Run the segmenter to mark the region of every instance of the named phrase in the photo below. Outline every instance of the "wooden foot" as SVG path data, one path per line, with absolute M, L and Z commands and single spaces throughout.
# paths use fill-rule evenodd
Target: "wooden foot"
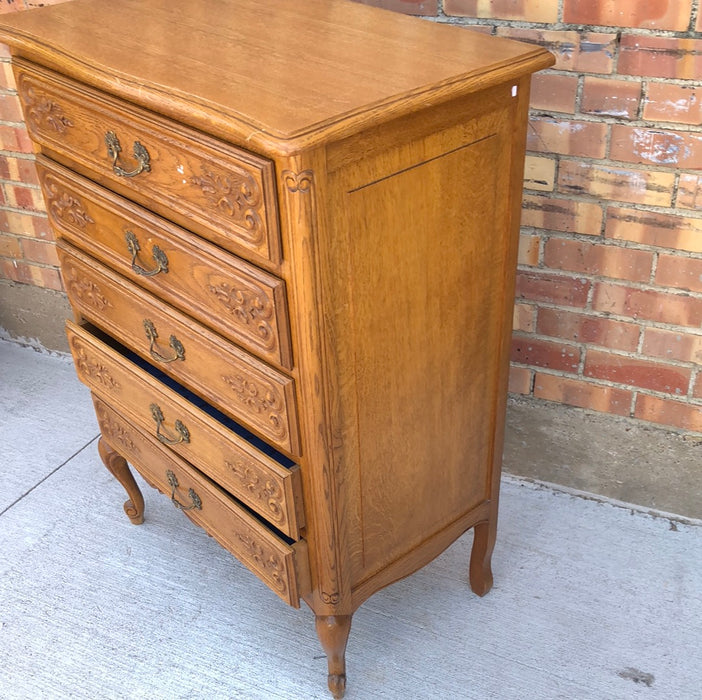
M 144 520 L 144 500 L 141 492 L 133 476 L 125 459 L 114 450 L 100 437 L 98 444 L 98 450 L 101 458 L 106 467 L 125 489 L 129 498 L 124 504 L 124 510 L 133 524 L 141 524 Z
M 335 615 L 325 616 L 316 616 L 316 631 L 322 646 L 327 655 L 328 665 L 328 686 L 334 698 L 338 700 L 344 696 L 346 685 L 345 652 L 351 625 L 352 615 Z
M 471 553 L 469 576 L 471 588 L 478 596 L 484 596 L 491 588 L 493 584 L 493 576 L 491 568 L 491 559 L 495 541 L 496 532 L 489 521 L 484 521 L 474 525 L 474 540 Z

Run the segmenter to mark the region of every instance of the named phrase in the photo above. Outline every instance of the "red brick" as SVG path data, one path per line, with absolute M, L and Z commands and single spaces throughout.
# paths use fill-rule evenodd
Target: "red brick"
M 598 198 L 658 206 L 671 206 L 675 177 L 674 173 L 622 168 L 594 164 L 589 162 L 561 161 L 559 168 L 558 188 L 560 192 L 568 194 L 588 194 Z
M 547 368 L 567 372 L 577 372 L 580 361 L 580 350 L 578 346 L 569 344 L 544 340 L 532 337 L 515 334 L 512 339 L 511 361 L 520 364 Z
M 0 259 L 0 278 L 8 279 L 17 282 L 52 289 L 63 292 L 63 288 L 58 270 L 51 267 L 45 267 L 32 265 L 19 260 L 6 260 Z
M 553 190 L 555 185 L 555 179 L 556 163 L 555 159 L 536 156 L 531 155 L 527 155 L 525 159 L 524 174 L 524 188 L 539 191 L 545 191 L 549 192 Z
M 531 266 L 537 266 L 539 262 L 540 244 L 540 237 L 538 236 L 524 234 L 520 236 L 518 261 L 520 265 Z
M 21 122 L 23 119 L 20 102 L 17 95 L 8 93 L 0 93 L 0 120 L 12 122 Z
M 572 312 L 563 309 L 539 308 L 537 313 L 536 332 L 541 335 L 556 337 L 575 342 L 597 345 L 612 349 L 632 352 L 637 349 L 640 329 L 637 324 L 624 322 L 604 317 Z
M 353 0 L 359 3 L 412 15 L 435 16 L 438 14 L 438 4 L 437 0 Z
M 7 90 L 16 91 L 17 87 L 12 67 L 10 62 L 4 61 L 0 63 L 0 89 Z
M 678 186 L 678 192 L 676 202 L 677 207 L 698 210 L 702 210 L 702 175 L 684 173 L 680 175 Z
M 533 332 L 535 328 L 536 309 L 533 305 L 516 303 L 513 310 L 513 330 L 525 332 Z
M 702 292 L 702 259 L 684 257 L 676 255 L 660 254 L 655 277 L 655 283 L 660 286 L 665 286 L 697 292 Z
M 520 272 L 517 276 L 516 295 L 519 300 L 539 301 L 573 307 L 585 307 L 591 284 L 588 280 L 580 279 L 559 275 L 530 272 Z
M 582 380 L 541 373 L 536 373 L 534 384 L 534 397 L 597 411 L 624 416 L 629 416 L 632 397 L 632 392 L 621 388 L 601 385 Z
M 22 256 L 21 248 L 19 239 L 14 236 L 6 234 L 0 234 L 0 257 L 13 258 L 21 258 Z
M 56 247 L 53 242 L 43 241 L 30 238 L 26 238 L 22 240 L 22 246 L 23 258 L 28 262 L 50 265 L 58 268 L 59 262 L 56 251 Z
M 603 123 L 588 122 L 564 119 L 531 118 L 527 135 L 527 149 L 531 151 L 569 155 L 593 158 L 604 158 L 606 150 L 607 125 Z
M 35 162 L 33 158 L 19 158 L 0 154 L 0 179 L 13 181 L 27 185 L 32 185 L 39 186 L 39 179 L 37 174 Z
M 0 124 L 0 150 L 24 153 L 32 153 L 32 145 L 26 130 L 25 126 L 12 126 Z
M 682 38 L 624 34 L 621 39 L 618 72 L 622 75 L 633 75 L 663 78 L 698 80 L 702 72 L 702 39 Z
M 661 392 L 681 394 L 686 393 L 689 384 L 691 373 L 690 369 L 612 353 L 600 350 L 588 349 L 585 361 L 584 375 L 590 377 Z
M 608 26 L 683 31 L 688 29 L 692 6 L 692 0 L 647 0 L 643 2 L 635 0 L 564 0 L 563 11 L 563 21 L 568 24 L 603 25 Z
M 584 33 L 572 30 L 565 30 L 559 31 L 508 26 L 499 26 L 496 31 L 497 35 L 528 43 L 540 45 L 550 51 L 556 58 L 555 70 L 595 73 L 611 73 L 616 49 L 616 34 L 606 34 Z
M 671 122 L 694 125 L 702 125 L 702 88 L 697 85 L 683 85 L 666 82 L 651 81 L 648 85 L 647 95 L 644 101 L 643 118 L 646 120 L 662 122 Z
M 538 228 L 591 235 L 600 235 L 603 215 L 602 207 L 597 203 L 586 201 L 580 201 L 572 198 L 566 199 L 559 199 L 527 194 L 523 196 L 522 225 Z
M 553 237 L 546 242 L 544 252 L 544 264 L 548 268 L 639 282 L 649 282 L 654 254 L 649 252 L 605 244 L 597 244 L 566 238 L 557 238 Z
M 638 289 L 616 284 L 602 282 L 595 285 L 592 309 L 630 318 L 650 320 L 672 325 L 698 327 L 702 322 L 702 299 L 680 293 L 676 294 L 650 289 Z
M 662 247 L 693 252 L 702 252 L 702 219 L 616 207 L 608 207 L 605 229 L 605 236 L 619 240 L 626 240 L 646 245 Z
M 702 406 L 690 404 L 643 394 L 638 394 L 636 401 L 634 416 L 637 418 L 669 426 L 673 426 L 683 429 L 702 433 Z
M 579 50 L 574 59 L 573 71 L 584 73 L 590 73 L 611 74 L 614 69 L 614 58 L 617 52 L 618 38 L 617 33 L 608 33 L 584 32 L 581 37 Z
M 693 390 L 693 396 L 696 398 L 702 398 L 702 372 L 700 372 L 697 377 Z
M 558 19 L 558 4 L 553 2 L 541 0 L 495 0 L 444 0 L 444 11 L 447 16 L 462 16 L 482 18 L 516 20 L 539 23 L 556 23 Z
M 637 118 L 641 94 L 642 86 L 640 81 L 604 78 L 585 76 L 583 84 L 583 89 L 581 100 L 580 111 L 584 113 L 630 119 Z
M 48 223 L 48 220 L 45 214 L 38 214 L 24 213 L 6 210 L 0 210 L 0 231 L 10 232 L 14 234 L 48 240 L 53 240 L 53 233 Z
M 685 333 L 654 328 L 646 328 L 644 332 L 644 340 L 642 346 L 642 354 L 651 357 L 657 357 L 672 360 L 702 364 L 702 336 Z
M 532 78 L 530 105 L 533 109 L 546 110 L 550 112 L 562 112 L 571 114 L 575 113 L 576 97 L 578 86 L 578 77 L 574 75 L 563 75 L 546 72 L 536 73 Z
M 702 169 L 702 134 L 667 130 L 652 129 L 616 124 L 612 127 L 610 159 L 635 163 L 661 165 L 687 169 Z
M 8 205 L 16 208 L 38 212 L 46 211 L 42 194 L 39 189 L 10 183 L 4 183 L 4 188 Z
M 518 367 L 510 366 L 509 375 L 508 392 L 526 395 L 529 395 L 531 391 L 533 371 L 524 367 Z

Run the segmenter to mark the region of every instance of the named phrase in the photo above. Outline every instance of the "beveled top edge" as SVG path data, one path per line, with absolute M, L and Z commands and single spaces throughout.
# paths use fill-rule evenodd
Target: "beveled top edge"
M 265 13 L 251 14 L 255 0 L 204 0 L 196 6 L 176 0 L 124 0 L 119 6 L 128 18 L 147 16 L 151 21 L 147 29 L 122 39 L 120 46 L 101 46 L 109 33 L 96 29 L 96 35 L 86 40 L 81 29 L 91 17 L 93 23 L 114 5 L 106 0 L 75 0 L 69 3 L 6 16 L 0 20 L 0 40 L 8 43 L 16 54 L 129 101 L 241 145 L 290 155 L 361 130 L 369 120 L 377 123 L 532 73 L 553 64 L 554 58 L 542 48 L 340 0 L 308 0 L 293 11 L 288 0 L 270 0 Z M 202 6 L 228 8 L 232 18 L 271 17 L 283 26 L 261 38 L 255 28 L 222 30 L 197 15 Z M 290 40 L 283 46 L 265 42 L 285 35 L 288 26 L 307 31 L 307 37 L 327 44 L 311 51 L 308 64 L 300 64 L 299 46 Z M 133 57 L 150 32 L 166 32 L 168 36 L 149 56 Z M 173 45 L 185 34 L 194 36 L 189 54 L 180 53 L 170 61 L 162 60 L 175 54 Z M 355 41 L 360 44 L 346 66 L 346 55 L 332 44 Z M 203 71 L 203 60 L 217 56 L 221 65 Z M 255 70 L 239 62 L 251 55 Z M 375 70 L 372 62 L 383 59 L 384 70 Z M 449 47 L 435 45 L 446 37 L 453 42 Z M 234 35 L 240 39 L 238 46 L 228 46 Z M 352 27 L 339 25 L 342 19 L 355 22 Z

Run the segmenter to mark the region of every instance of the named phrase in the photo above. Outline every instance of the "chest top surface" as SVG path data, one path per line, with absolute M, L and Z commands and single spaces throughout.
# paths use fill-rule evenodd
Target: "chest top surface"
M 288 152 L 353 132 L 370 119 L 389 118 L 540 69 L 551 62 L 549 54 L 540 48 L 362 5 L 346 0 L 266 0 L 200 0 L 196 2 L 181 0 L 78 0 L 1 18 L 0 39 L 13 46 L 15 53 L 169 116 L 229 130 L 238 141 L 286 144 Z

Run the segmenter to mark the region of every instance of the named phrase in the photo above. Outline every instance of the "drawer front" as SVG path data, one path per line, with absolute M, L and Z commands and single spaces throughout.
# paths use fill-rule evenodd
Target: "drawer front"
M 90 172 L 91 177 L 228 249 L 276 266 L 280 261 L 280 246 L 273 166 L 269 161 L 185 127 L 21 60 L 16 60 L 15 67 L 18 89 L 29 133 L 34 141 L 80 170 Z
M 69 321 L 67 325 L 68 340 L 79 378 L 96 394 L 117 407 L 139 429 L 165 444 L 267 520 L 279 530 L 294 539 L 299 539 L 299 530 L 304 521 L 299 466 L 287 467 L 265 454 L 217 420 L 104 343 L 87 330 Z
M 168 496 L 196 523 L 212 536 L 290 605 L 298 608 L 300 598 L 309 592 L 307 547 L 304 540 L 290 545 L 275 535 L 208 479 L 197 472 L 184 461 L 141 432 L 98 397 L 93 397 L 100 430 L 106 442 L 136 468 L 149 483 Z
M 299 442 L 293 380 L 268 366 L 146 292 L 130 283 L 63 241 L 58 241 L 58 250 L 64 283 L 69 299 L 75 310 L 139 355 L 228 415 L 287 454 L 299 456 Z
M 38 157 L 38 169 L 51 223 L 57 233 L 163 299 L 196 316 L 219 332 L 265 359 L 286 368 L 291 368 L 291 357 L 285 286 L 283 281 L 227 253 L 112 193 L 44 158 Z

